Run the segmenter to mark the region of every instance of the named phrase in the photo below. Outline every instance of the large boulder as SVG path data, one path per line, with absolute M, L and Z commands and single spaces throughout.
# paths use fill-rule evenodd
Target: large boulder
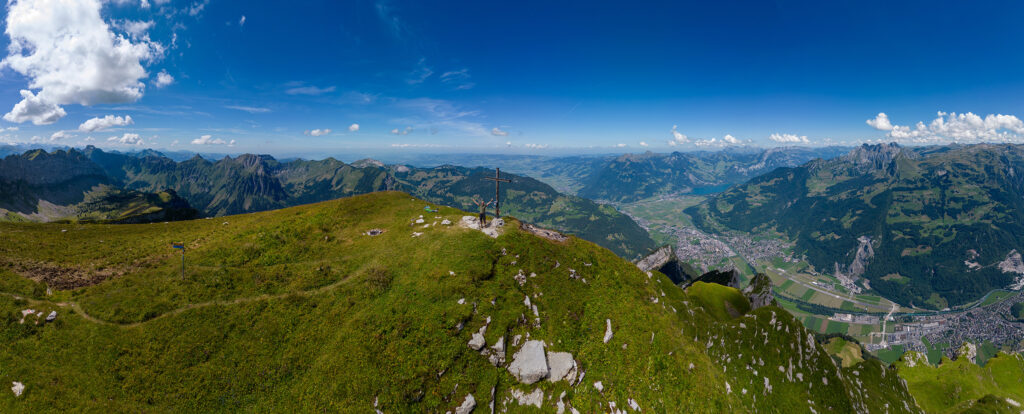
M 548 376 L 549 370 L 543 341 L 532 340 L 527 342 L 513 355 L 513 360 L 508 369 L 512 375 L 523 384 L 532 384 L 543 379 Z
M 576 364 L 572 354 L 567 352 L 548 352 L 547 357 L 549 368 L 549 373 L 548 380 L 552 382 L 559 381 L 564 379 L 570 383 L 575 380 L 576 374 Z

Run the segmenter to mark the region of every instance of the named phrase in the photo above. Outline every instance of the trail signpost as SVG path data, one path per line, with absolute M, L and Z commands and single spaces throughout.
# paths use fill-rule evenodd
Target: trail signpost
M 181 274 L 182 280 L 184 280 L 185 274 L 185 247 L 184 243 L 172 242 L 172 248 L 181 250 Z
M 501 182 L 510 183 L 513 181 L 511 179 L 501 178 L 500 175 L 500 168 L 496 168 L 496 172 L 494 177 L 485 177 L 484 180 L 490 180 L 495 182 L 495 196 L 494 200 L 495 204 L 495 218 L 500 218 L 500 198 L 499 187 Z

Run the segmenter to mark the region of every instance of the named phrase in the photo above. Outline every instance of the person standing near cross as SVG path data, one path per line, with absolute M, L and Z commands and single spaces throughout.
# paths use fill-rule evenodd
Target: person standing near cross
M 482 230 L 486 226 L 486 207 L 495 202 L 494 198 L 486 203 L 479 199 L 475 197 L 474 198 L 473 202 L 478 206 L 480 210 L 479 217 L 479 224 Z

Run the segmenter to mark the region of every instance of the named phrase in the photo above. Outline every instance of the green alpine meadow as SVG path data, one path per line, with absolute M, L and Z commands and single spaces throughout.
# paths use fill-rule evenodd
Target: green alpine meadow
M 488 404 L 512 412 L 571 410 L 586 412 L 636 405 L 647 411 L 721 412 L 756 411 L 759 407 L 826 412 L 920 412 L 895 369 L 872 359 L 842 368 L 803 326 L 778 306 L 752 307 L 742 292 L 728 286 L 700 284 L 681 290 L 660 273 L 645 273 L 601 247 L 575 237 L 555 241 L 523 229 L 520 221 L 509 216 L 494 237 L 464 224 L 465 212 L 431 204 L 399 192 L 383 192 L 273 211 L 187 221 L 145 224 L 1 223 L 3 342 L 0 352 L 1 380 L 25 384 L 22 395 L 0 395 L 6 413 L 56 410 L 178 412 L 299 411 L 450 411 L 472 398 L 482 411 Z M 555 354 L 567 354 L 571 371 L 556 380 L 551 367 L 542 367 L 532 380 L 513 368 L 534 344 L 551 365 Z M 185 275 L 180 274 L 181 252 L 170 245 L 184 243 Z M 479 333 L 483 346 L 471 346 Z

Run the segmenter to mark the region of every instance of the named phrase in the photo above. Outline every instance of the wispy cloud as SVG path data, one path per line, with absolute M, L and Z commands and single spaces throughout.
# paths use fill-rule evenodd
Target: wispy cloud
M 336 91 L 336 86 L 330 86 L 321 88 L 316 86 L 302 86 L 300 87 L 295 87 L 287 89 L 284 93 L 291 95 L 308 95 L 313 96 L 320 95 Z
M 484 137 L 490 135 L 490 130 L 481 123 L 475 120 L 482 115 L 479 111 L 466 109 L 449 101 L 429 98 L 416 98 L 414 99 L 399 99 L 394 101 L 393 107 L 398 110 L 407 112 L 411 114 L 391 121 L 395 123 L 407 124 L 419 129 L 443 131 L 447 131 L 469 136 Z
M 502 130 L 497 127 L 493 127 L 491 131 L 491 134 L 495 136 L 500 136 L 505 137 L 503 136 L 507 136 L 510 134 L 506 131 Z
M 267 113 L 272 111 L 269 108 L 259 107 L 244 106 L 234 105 L 229 105 L 224 107 L 227 108 L 247 112 L 252 114 L 261 113 Z
M 471 82 L 468 68 L 464 68 L 459 70 L 444 72 L 440 77 L 441 82 L 446 84 L 453 85 L 455 90 L 463 90 L 470 89 L 475 86 L 475 83 Z
M 432 69 L 426 65 L 425 58 L 420 58 L 415 67 L 410 73 L 408 78 L 406 80 L 407 83 L 411 85 L 419 84 L 423 83 L 427 79 L 434 73 Z
M 305 135 L 317 137 L 324 136 L 329 134 L 333 131 L 330 129 L 314 129 L 312 130 L 308 130 L 304 131 Z

